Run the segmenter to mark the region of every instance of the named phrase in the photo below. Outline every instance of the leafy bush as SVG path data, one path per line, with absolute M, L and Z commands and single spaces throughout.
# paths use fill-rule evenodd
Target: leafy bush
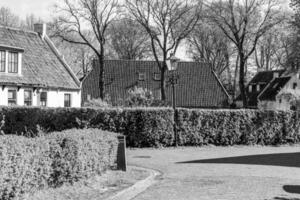
M 98 129 L 78 130 L 73 129 L 58 133 L 54 133 L 47 136 L 34 138 L 26 138 L 22 136 L 0 136 L 0 199 L 8 200 L 20 197 L 25 193 L 32 192 L 49 186 L 53 187 L 57 187 L 64 183 L 73 183 L 81 179 L 88 178 L 96 174 L 100 174 L 105 170 L 109 168 L 114 168 L 117 154 L 117 148 L 118 142 L 116 134 L 100 131 Z
M 145 88 L 134 87 L 134 88 L 128 91 L 129 95 L 130 96 L 126 99 L 125 104 L 127 106 L 135 107 L 140 106 L 150 107 L 154 100 L 154 95 L 153 97 L 152 91 L 149 90 Z

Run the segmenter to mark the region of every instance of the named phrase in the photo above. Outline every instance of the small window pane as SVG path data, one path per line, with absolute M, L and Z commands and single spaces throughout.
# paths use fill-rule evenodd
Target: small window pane
M 40 95 L 40 105 L 44 107 L 47 106 L 47 92 L 41 92 Z
M 17 97 L 16 92 L 17 94 L 16 90 L 8 90 L 8 105 L 11 106 L 16 105 L 17 104 L 17 100 L 16 95 Z
M 8 72 L 11 73 L 18 73 L 18 53 L 9 52 L 8 55 Z
M 27 106 L 31 106 L 32 104 L 32 91 L 30 90 L 25 90 L 24 93 L 24 105 Z
M 6 57 L 6 52 L 2 50 L 0 52 L 0 72 L 5 72 Z
M 71 94 L 65 94 L 64 97 L 64 107 L 71 107 Z

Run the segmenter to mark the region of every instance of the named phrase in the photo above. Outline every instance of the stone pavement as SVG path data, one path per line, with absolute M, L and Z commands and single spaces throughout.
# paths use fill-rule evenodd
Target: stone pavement
M 146 167 L 161 171 L 163 175 L 159 177 L 157 183 L 144 192 L 137 196 L 134 200 L 212 200 L 296 200 L 300 200 L 300 146 L 272 147 L 264 147 L 256 146 L 252 147 L 238 146 L 236 147 L 208 147 L 194 148 L 142 149 L 127 149 L 128 164 L 138 166 Z

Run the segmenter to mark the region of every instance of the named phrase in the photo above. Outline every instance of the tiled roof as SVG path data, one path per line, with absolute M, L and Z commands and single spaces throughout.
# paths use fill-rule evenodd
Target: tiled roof
M 0 46 L 9 46 L 16 47 L 24 49 L 24 52 L 22 56 L 22 76 L 7 74 L 0 74 L 0 84 L 23 85 L 34 85 L 44 87 L 54 88 L 73 89 L 80 89 L 80 84 L 78 80 L 73 75 L 69 68 L 66 65 L 51 46 L 51 42 L 48 38 L 43 40 L 37 33 L 28 31 L 24 31 L 0 26 Z
M 208 64 L 192 62 L 179 62 L 177 72 L 179 76 L 178 84 L 176 86 L 176 98 L 177 106 L 188 107 L 221 107 L 228 104 L 228 96 L 225 90 Z M 124 99 L 127 97 L 129 89 L 135 86 L 146 88 L 151 90 L 155 96 L 159 96 L 160 92 L 160 81 L 154 79 L 154 73 L 160 73 L 159 69 L 155 61 L 137 61 L 115 60 L 106 60 L 104 65 L 105 79 L 105 92 L 110 95 L 113 101 L 117 101 L 119 98 Z M 87 98 L 88 93 L 94 98 L 99 97 L 99 72 L 98 67 L 95 67 L 83 81 L 82 90 L 83 103 Z M 167 85 L 166 91 L 167 101 L 171 102 L 172 93 L 171 86 Z M 145 81 L 138 81 L 138 73 L 145 73 L 146 77 Z M 169 72 L 166 72 L 166 81 L 169 74 Z
M 262 71 L 257 73 L 251 80 L 248 84 L 246 88 L 246 92 L 248 100 L 248 106 L 256 107 L 258 99 L 257 98 L 259 95 L 264 89 L 272 80 L 274 78 L 274 74 L 277 73 L 278 73 L 279 78 L 285 71 L 286 70 L 275 70 L 271 71 Z M 255 87 L 259 84 L 260 85 L 260 89 L 258 92 Z M 240 95 L 235 99 L 238 100 L 242 100 L 241 97 L 241 95 Z M 249 86 L 252 85 L 252 90 L 253 91 L 249 92 Z
M 287 82 L 292 78 L 290 77 L 280 77 L 275 79 L 274 79 L 267 87 L 263 92 L 260 96 L 259 94 L 259 100 L 272 100 L 272 101 L 276 100 L 276 96 L 281 89 L 282 88 L 284 87 Z

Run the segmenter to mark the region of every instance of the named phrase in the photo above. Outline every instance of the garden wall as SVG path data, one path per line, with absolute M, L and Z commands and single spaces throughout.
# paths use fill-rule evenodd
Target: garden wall
M 131 108 L 120 109 L 108 108 L 110 109 L 74 108 L 69 109 L 63 108 L 54 109 L 46 108 L 28 108 L 20 107 L 10 108 L 4 107 L 0 109 L 0 122 L 5 114 L 5 124 L 2 129 L 7 134 L 25 134 L 29 136 L 35 136 L 40 128 L 46 132 L 59 131 L 72 128 L 96 128 L 121 133 L 127 136 L 127 145 L 131 147 L 145 147 L 172 146 L 174 143 L 174 132 L 173 128 L 174 118 L 174 112 L 168 108 L 143 108 L 129 109 Z M 299 122 L 294 112 L 284 111 L 237 110 L 221 110 L 179 109 L 175 120 L 178 133 L 178 141 L 180 145 L 195 146 L 208 144 L 219 145 L 251 144 L 274 145 L 299 142 L 300 138 L 299 127 Z

